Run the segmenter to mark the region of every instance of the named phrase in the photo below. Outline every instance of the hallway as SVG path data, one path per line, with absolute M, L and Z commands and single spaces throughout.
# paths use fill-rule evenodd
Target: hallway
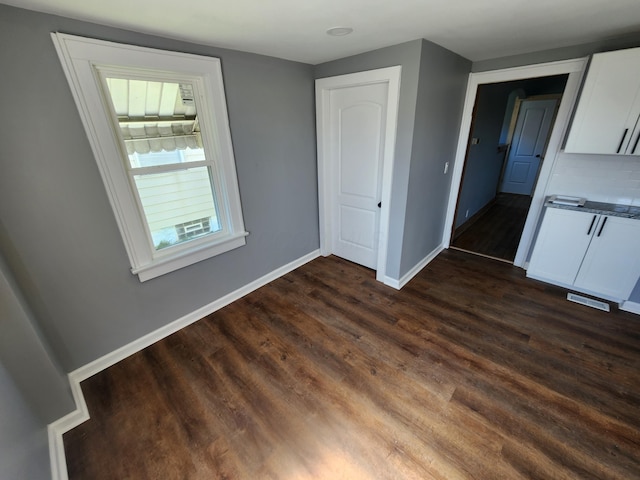
M 451 247 L 464 251 L 474 253 L 512 263 L 514 259 L 524 226 L 531 200 L 528 195 L 522 195 L 503 193 L 499 193 L 494 204 L 477 220 L 460 234 L 454 237 Z

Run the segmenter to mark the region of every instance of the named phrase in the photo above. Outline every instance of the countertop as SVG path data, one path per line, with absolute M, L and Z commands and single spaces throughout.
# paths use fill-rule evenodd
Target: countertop
M 578 206 L 558 204 L 550 203 L 549 196 L 545 202 L 546 207 L 580 211 L 587 213 L 601 214 L 611 216 L 636 219 L 640 220 L 640 207 L 620 204 L 615 204 L 600 202 L 586 201 L 584 206 Z

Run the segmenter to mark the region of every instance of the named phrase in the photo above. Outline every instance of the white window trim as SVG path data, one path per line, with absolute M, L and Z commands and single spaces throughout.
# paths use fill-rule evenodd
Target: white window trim
M 246 234 L 243 221 L 220 62 L 217 58 L 194 55 L 115 43 L 58 33 L 51 34 L 72 92 L 94 154 L 132 266 L 131 271 L 144 281 L 239 247 L 245 244 Z M 219 207 L 223 212 L 225 235 L 212 235 L 210 239 L 190 242 L 157 251 L 149 243 L 145 220 L 138 204 L 137 196 L 132 190 L 122 156 L 119 136 L 113 129 L 109 110 L 105 106 L 100 79 L 95 66 L 113 66 L 122 68 L 170 72 L 172 76 L 183 75 L 191 79 L 197 78 L 199 94 L 198 114 L 201 121 L 210 129 L 215 140 L 209 148 L 214 154 L 216 165 L 214 174 L 218 175 L 220 195 L 224 200 Z

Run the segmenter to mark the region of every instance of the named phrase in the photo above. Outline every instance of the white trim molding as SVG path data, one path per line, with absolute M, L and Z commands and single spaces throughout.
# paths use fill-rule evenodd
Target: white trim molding
M 68 476 L 62 435 L 90 418 L 81 387 L 81 382 L 170 335 L 220 309 L 320 256 L 320 250 L 315 250 L 281 267 L 232 292 L 150 333 L 69 373 L 68 377 L 76 406 L 76 410 L 55 421 L 48 425 L 49 453 L 53 480 L 68 480 Z
M 132 273 L 137 275 L 141 282 L 245 245 L 247 233 L 244 225 L 220 59 L 211 57 L 134 46 L 53 32 L 52 37 L 98 167 L 128 255 Z M 199 161 L 155 164 L 146 168 L 134 167 L 129 161 L 124 139 L 118 123 L 118 116 L 109 97 L 108 78 L 182 85 L 191 89 L 191 100 L 197 107 L 197 120 L 202 141 L 202 151 L 207 153 Z M 147 178 L 188 169 L 206 171 L 201 185 L 209 185 L 210 203 L 201 213 L 214 211 L 219 229 L 165 248 L 155 245 L 142 194 L 143 188 L 137 186 L 136 177 Z M 181 184 L 178 176 L 173 176 L 171 181 L 175 187 Z M 159 209 L 175 209 L 177 203 L 173 202 Z M 192 214 L 182 217 L 182 221 L 189 220 Z M 156 214 L 160 205 L 153 205 Z
M 318 172 L 320 251 L 323 256 L 332 254 L 331 212 L 330 208 L 332 187 L 329 182 L 330 148 L 329 150 L 330 134 L 329 104 L 331 90 L 379 83 L 388 83 L 385 143 L 383 157 L 380 218 L 378 240 L 378 250 L 376 266 L 376 280 L 386 283 L 385 273 L 387 256 L 392 179 L 395 154 L 397 123 L 400 89 L 401 65 L 320 79 L 316 79 L 316 113 Z
M 545 154 L 546 158 L 541 168 L 529 211 L 514 262 L 515 266 L 524 267 L 531 246 L 553 168 L 570 120 L 571 113 L 577 98 L 580 85 L 587 63 L 587 58 L 576 59 L 531 65 L 478 73 L 471 73 L 468 82 L 452 178 L 446 219 L 442 236 L 442 244 L 446 249 L 450 246 L 453 224 L 462 180 L 462 176 L 471 129 L 476 96 L 480 85 L 556 75 L 568 74 L 568 78 Z
M 405 286 L 411 279 L 415 277 L 418 273 L 441 253 L 444 249 L 443 245 L 441 244 L 432 251 L 404 275 L 399 280 L 389 277 L 385 277 L 384 282 L 387 285 L 398 290 Z
M 620 308 L 621 310 L 639 315 L 640 315 L 640 303 L 628 300 L 621 303 Z

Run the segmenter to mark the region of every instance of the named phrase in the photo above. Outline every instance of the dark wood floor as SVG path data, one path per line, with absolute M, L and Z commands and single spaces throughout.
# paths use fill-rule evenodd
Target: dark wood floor
M 522 269 L 458 251 L 445 251 L 399 292 L 377 283 L 371 271 L 334 257 L 317 259 L 82 383 L 92 419 L 64 435 L 70 479 L 280 479 L 284 480 L 463 479 L 640 479 L 640 320 L 632 314 L 615 311 L 609 314 L 565 301 L 565 291 L 524 278 Z
M 495 203 L 475 222 L 459 236 L 455 236 L 451 246 L 467 251 L 476 253 L 498 259 L 513 262 L 522 233 L 532 198 L 527 195 L 521 195 L 501 193 L 496 198 Z

